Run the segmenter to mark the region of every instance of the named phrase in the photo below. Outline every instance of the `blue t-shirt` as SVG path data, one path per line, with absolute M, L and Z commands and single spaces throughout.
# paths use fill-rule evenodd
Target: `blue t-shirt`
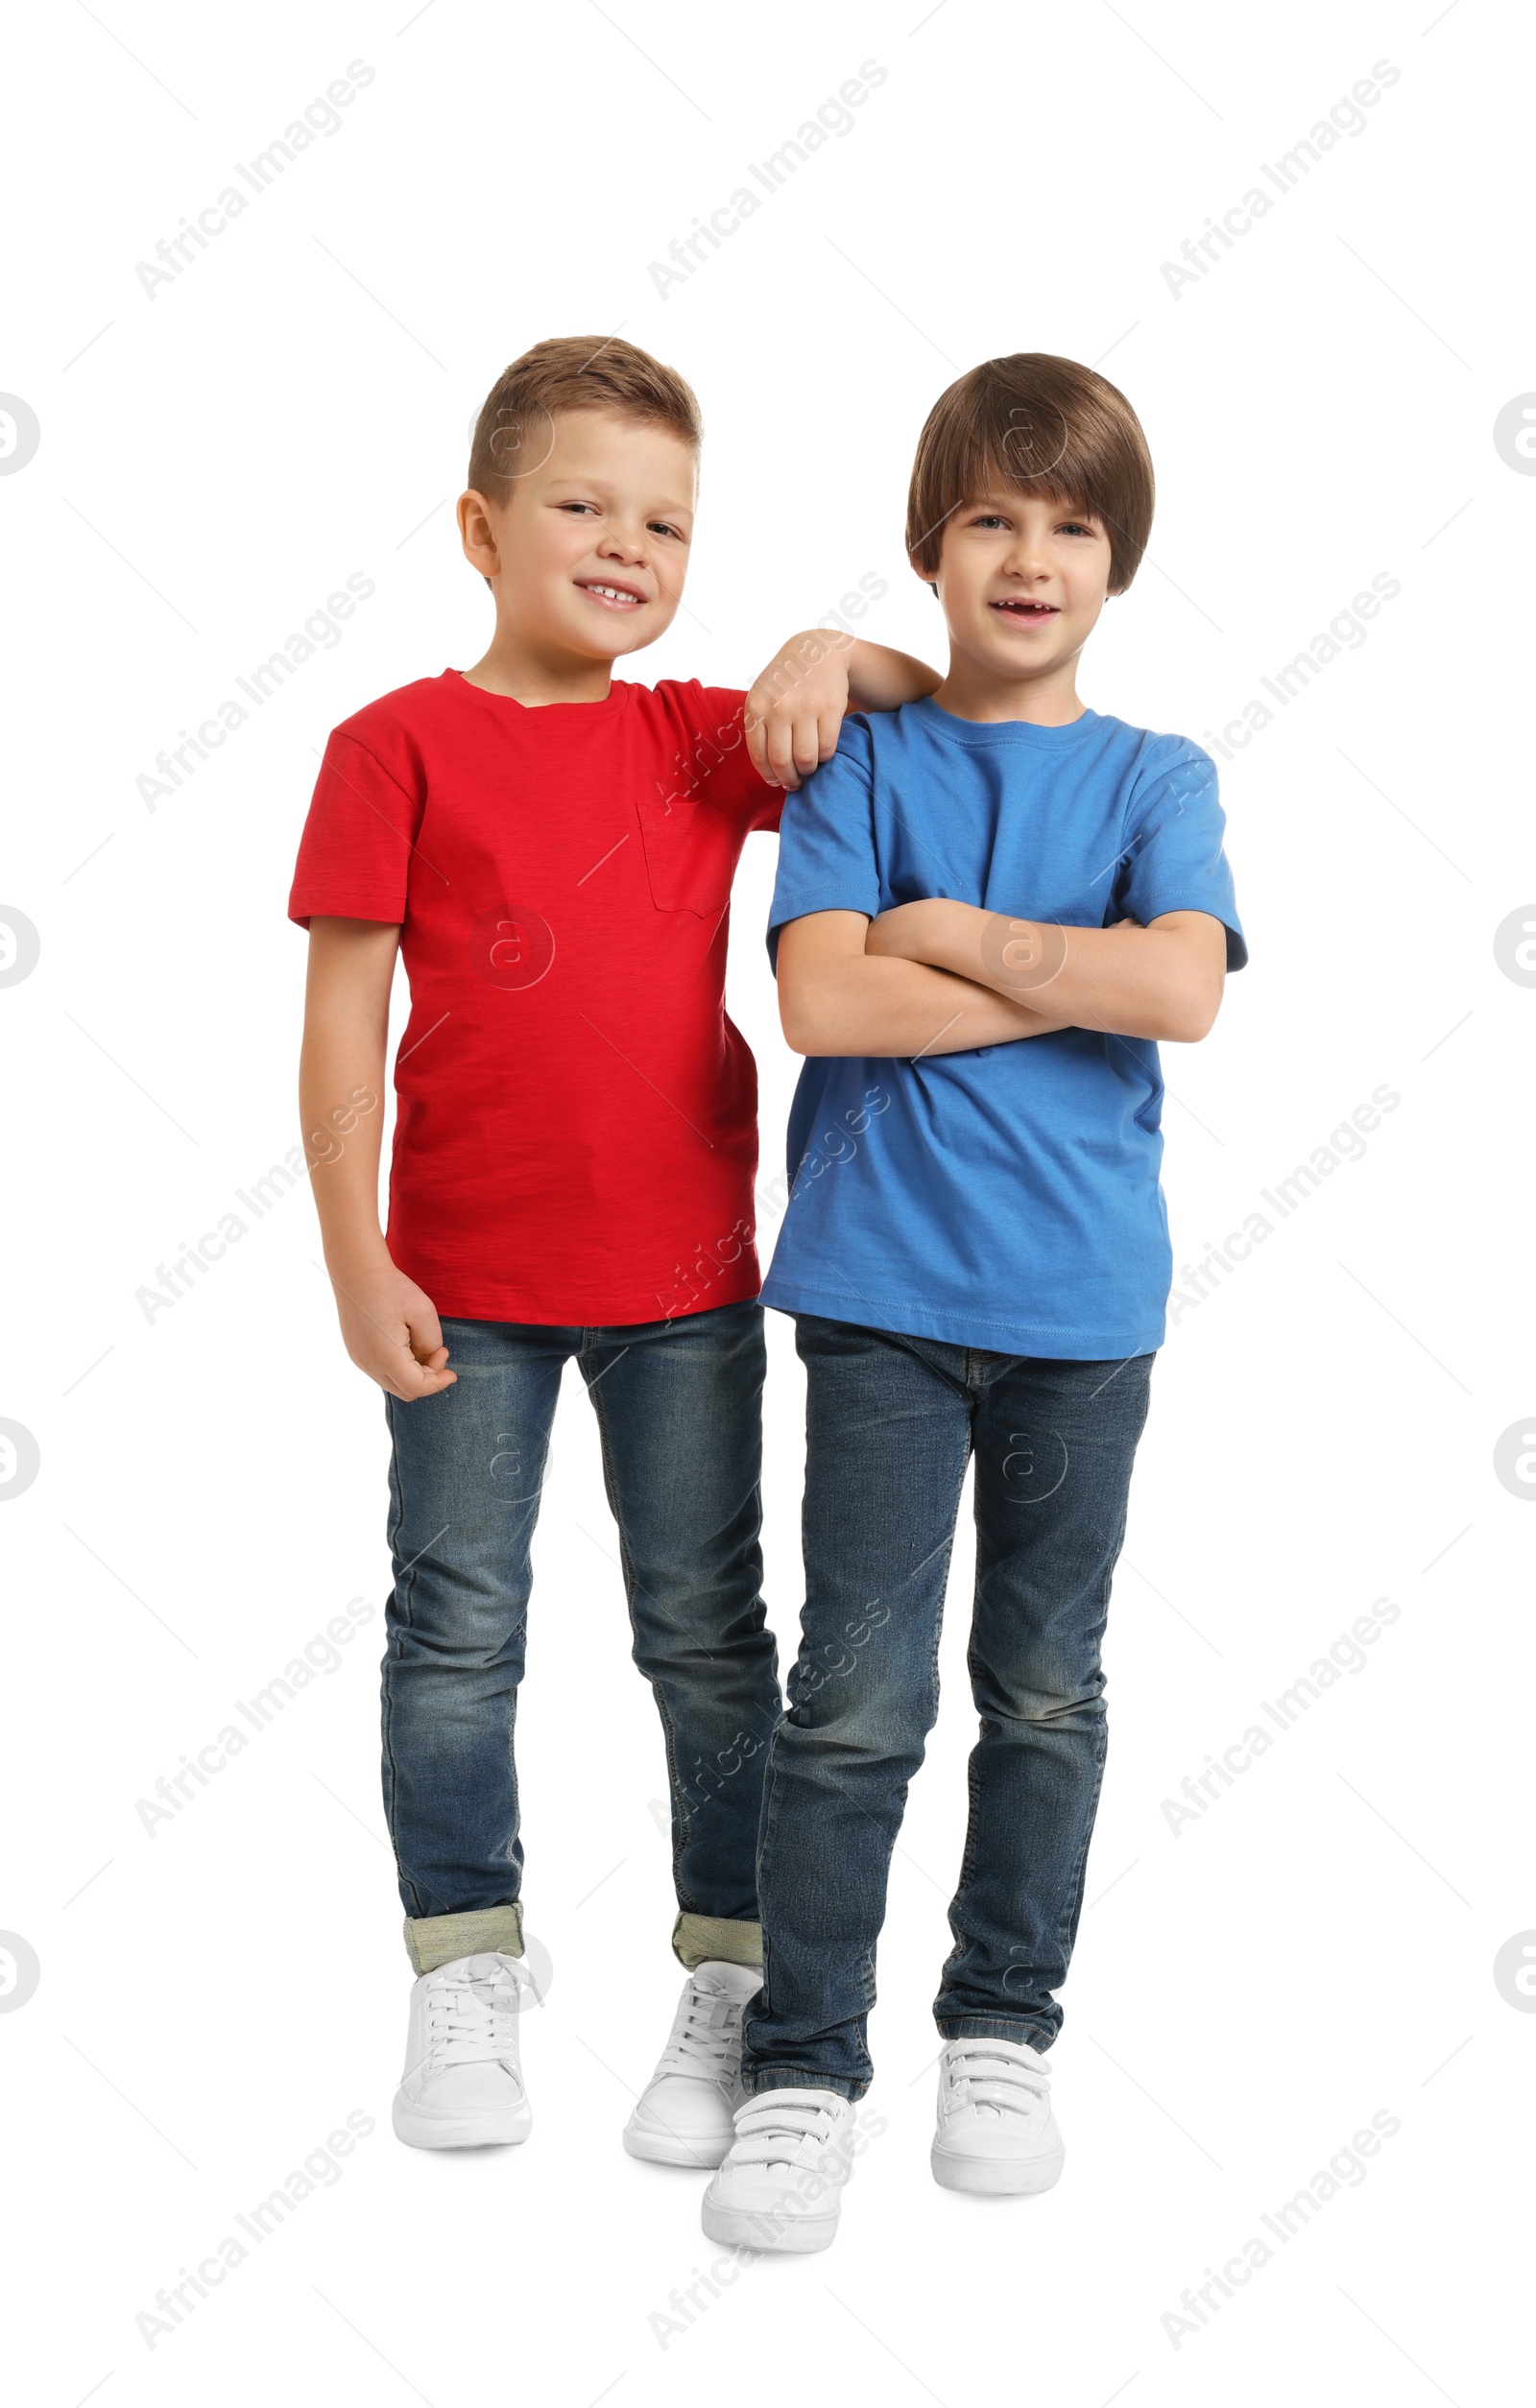
M 1126 1358 L 1161 1346 L 1172 1264 L 1160 1181 L 1162 1080 L 1155 1042 L 1073 1028 L 1043 1037 L 922 1059 L 812 1058 L 803 1067 L 787 1131 L 791 1194 L 762 1299 L 773 1306 L 993 1350 L 1068 1359 Z M 874 915 L 918 898 L 945 897 L 1038 920 L 1092 928 L 1190 908 L 1224 922 L 1229 968 L 1247 960 L 1222 840 L 1214 764 L 1196 745 L 1090 711 L 1066 727 L 968 722 L 924 699 L 892 713 L 847 718 L 836 755 L 785 801 L 769 934 L 771 958 L 784 922 L 833 908 Z

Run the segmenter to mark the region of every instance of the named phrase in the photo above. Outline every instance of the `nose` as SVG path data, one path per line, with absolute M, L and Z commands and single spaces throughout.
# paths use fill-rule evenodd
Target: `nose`
M 1052 574 L 1052 564 L 1044 542 L 1030 535 L 1021 532 L 1011 549 L 1007 564 L 1008 573 L 1029 581 L 1038 581 Z
M 627 534 L 616 528 L 610 528 L 605 533 L 597 548 L 604 556 L 617 558 L 633 565 L 643 559 L 646 547 L 642 537 L 636 533 Z

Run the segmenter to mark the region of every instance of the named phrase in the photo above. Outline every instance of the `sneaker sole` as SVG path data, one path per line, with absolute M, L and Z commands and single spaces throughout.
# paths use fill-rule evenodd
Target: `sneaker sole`
M 949 2190 L 995 2195 L 1032 2195 L 1050 2189 L 1060 2178 L 1066 2158 L 1064 2148 L 1048 2157 L 1020 2160 L 965 2158 L 942 2152 L 935 2143 L 929 2156 L 934 2182 Z
M 406 2145 L 420 2149 L 441 2149 L 514 2145 L 526 2141 L 532 2128 L 531 2111 L 502 2115 L 462 2116 L 433 2115 L 396 2098 L 392 2109 L 392 2125 L 397 2138 Z
M 713 2170 L 722 2163 L 732 2144 L 733 2133 L 729 2131 L 715 2142 L 691 2143 L 677 2134 L 650 2131 L 632 2122 L 623 2129 L 622 2145 L 626 2153 L 636 2159 L 699 2170 Z
M 781 2222 L 771 2229 L 769 2217 L 756 2211 L 722 2205 L 707 2195 L 702 2206 L 701 2221 L 706 2235 L 715 2241 L 766 2253 L 809 2253 L 828 2248 L 837 2230 L 838 2211 L 817 2216 L 804 2216 Z

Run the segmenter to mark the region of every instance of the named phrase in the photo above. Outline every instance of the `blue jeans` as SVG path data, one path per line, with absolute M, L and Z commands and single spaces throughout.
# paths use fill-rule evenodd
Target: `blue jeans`
M 1054 1992 L 1068 1970 L 1107 1746 L 1100 1644 L 1154 1357 L 1100 1362 L 1015 1357 L 801 1315 L 796 1344 L 807 1371 L 807 1477 L 803 1527 L 806 1592 L 801 1647 L 769 1753 L 758 1867 L 765 1981 L 745 2015 L 743 2078 L 749 2091 L 804 2084 L 860 2097 L 873 2072 L 865 2037 L 892 1850 L 938 1703 L 937 1656 L 947 1576 L 967 1462 L 974 1453 L 977 1564 L 968 1665 L 980 1731 L 970 1758 L 968 1831 L 935 2016 L 944 2038 L 996 2037 L 1045 2050 L 1061 2026 Z
M 457 1384 L 414 1403 L 385 1398 L 394 1443 L 390 1539 L 395 1566 L 383 1673 L 383 1783 L 413 1962 L 419 1971 L 485 1947 L 521 1948 L 521 1849 L 514 1734 L 531 1582 L 529 1556 L 562 1371 L 574 1358 L 597 1416 L 608 1498 L 617 1525 L 637 1666 L 652 1687 L 665 1738 L 679 1924 L 673 1942 L 685 1964 L 710 1955 L 755 1964 L 758 1951 L 755 1862 L 766 1742 L 780 1709 L 775 1649 L 760 1593 L 760 1407 L 765 1357 L 761 1307 L 754 1300 L 632 1327 L 588 1328 L 450 1320 L 442 1324 Z

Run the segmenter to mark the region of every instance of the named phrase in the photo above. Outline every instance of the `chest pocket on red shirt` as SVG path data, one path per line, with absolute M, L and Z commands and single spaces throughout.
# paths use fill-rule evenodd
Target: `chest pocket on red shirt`
M 638 798 L 638 811 L 653 905 L 660 911 L 687 911 L 702 917 L 716 917 L 726 906 L 745 833 L 744 818 L 737 810 L 709 799 L 707 786 L 694 793 L 663 793 L 659 784 L 650 795 Z

